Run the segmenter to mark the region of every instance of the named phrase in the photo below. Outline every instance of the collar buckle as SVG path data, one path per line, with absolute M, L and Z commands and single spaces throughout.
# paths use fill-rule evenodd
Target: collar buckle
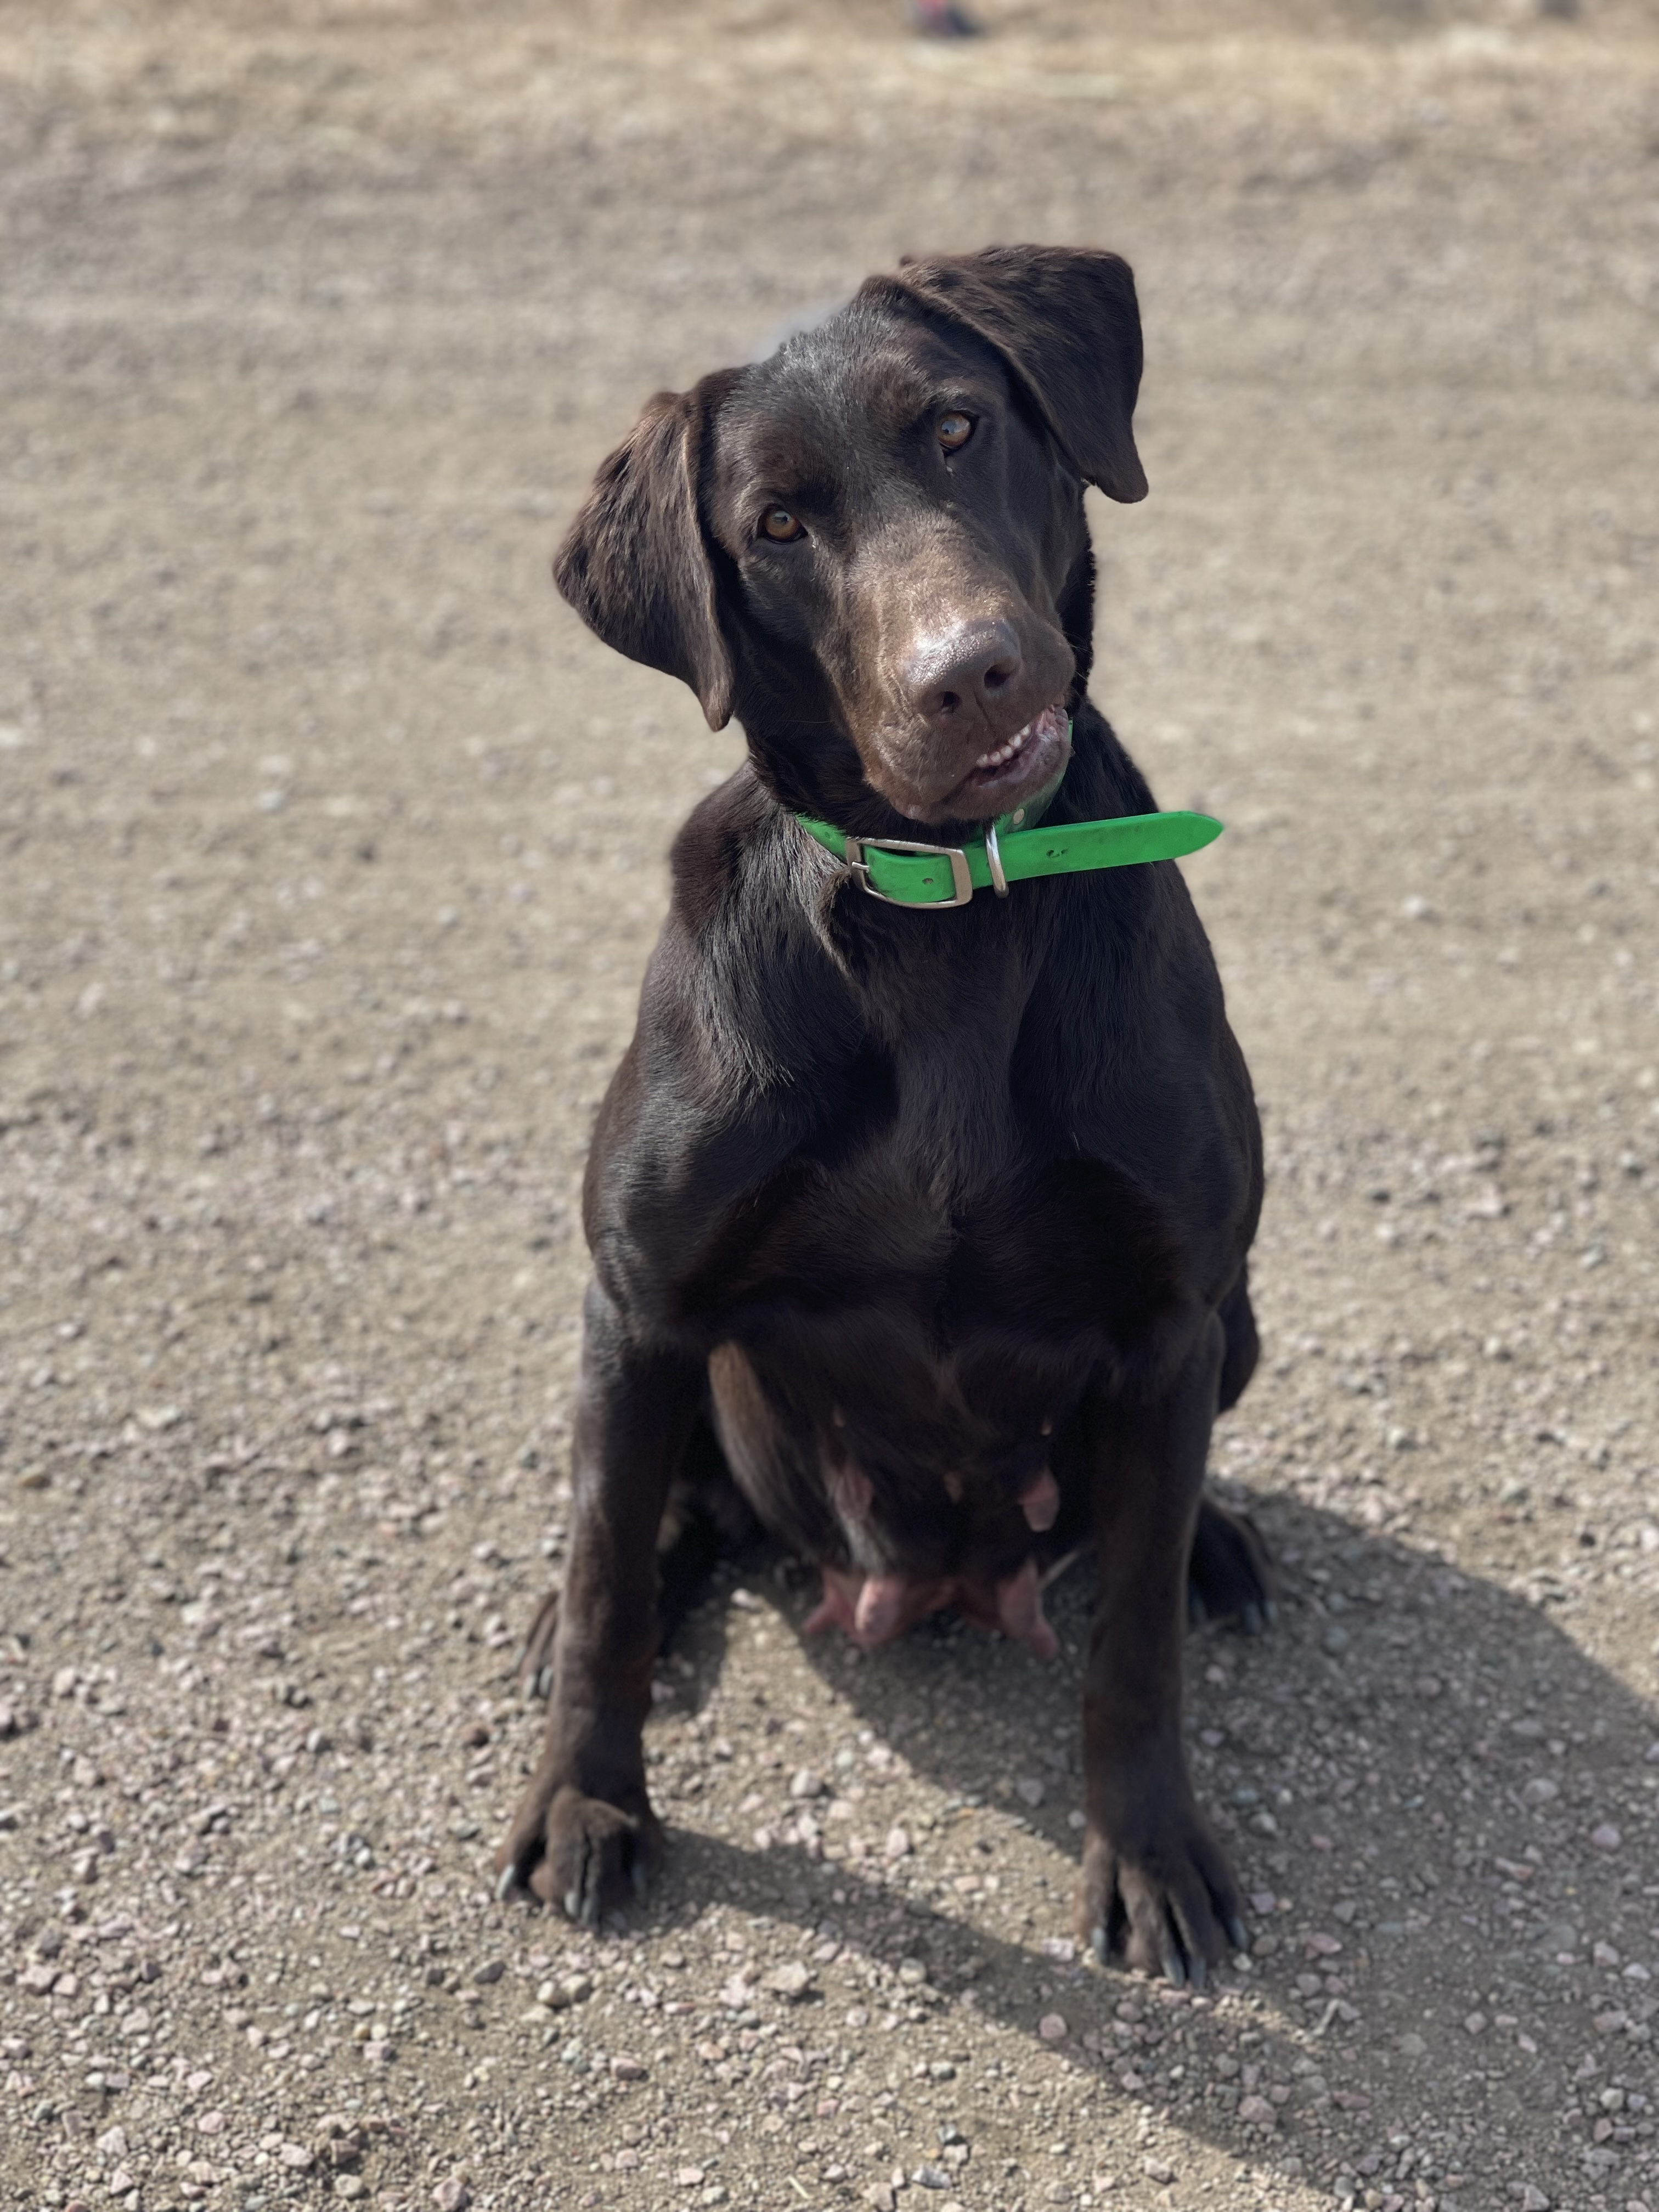
M 846 864 L 856 872 L 862 890 L 879 901 L 910 910 L 941 910 L 965 906 L 972 900 L 974 888 L 966 853 L 963 848 L 889 838 L 873 837 L 856 838 L 848 834 L 844 839 Z M 879 889 L 872 879 L 866 854 L 869 850 L 906 855 L 943 858 L 950 863 L 954 895 L 943 900 L 913 901 L 895 896 Z

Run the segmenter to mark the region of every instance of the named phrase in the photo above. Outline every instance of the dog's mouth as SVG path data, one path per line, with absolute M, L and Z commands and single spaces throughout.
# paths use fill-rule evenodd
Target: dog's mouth
M 945 801 L 943 812 L 975 817 L 1007 811 L 1021 799 L 1054 779 L 1062 767 L 1068 733 L 1068 719 L 1063 700 L 1045 708 L 1013 734 L 982 754 Z

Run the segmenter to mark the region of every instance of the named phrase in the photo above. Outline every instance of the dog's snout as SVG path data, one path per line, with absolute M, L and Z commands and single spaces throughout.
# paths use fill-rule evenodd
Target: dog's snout
M 997 711 L 1023 672 L 1024 662 L 1018 638 L 1009 621 L 981 619 L 966 623 L 920 643 L 910 653 L 904 672 L 914 711 L 930 726 L 944 730 L 972 726 Z

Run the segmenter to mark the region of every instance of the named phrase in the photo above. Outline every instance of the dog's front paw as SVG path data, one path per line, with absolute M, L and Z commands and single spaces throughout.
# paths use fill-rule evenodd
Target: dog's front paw
M 544 1902 L 560 1906 L 572 1920 L 595 1929 L 608 1911 L 643 1898 L 662 1858 L 662 1827 L 642 1796 L 636 1809 L 629 1810 L 586 1795 L 568 1784 L 550 1790 L 532 1782 L 495 1860 L 501 1898 L 525 1888 Z
M 1079 1937 L 1103 1965 L 1117 1952 L 1129 1966 L 1164 1973 L 1172 1984 L 1203 1986 L 1207 1967 L 1249 1947 L 1239 1892 L 1225 1856 L 1195 1805 L 1183 1794 L 1160 1804 L 1133 1803 L 1114 1820 L 1089 1822 L 1078 1893 L 1077 1926 Z

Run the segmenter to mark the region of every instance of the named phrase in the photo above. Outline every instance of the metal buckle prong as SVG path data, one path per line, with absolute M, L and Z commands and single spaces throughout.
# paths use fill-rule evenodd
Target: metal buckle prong
M 988 822 L 984 835 L 985 850 L 993 887 L 999 899 L 1009 896 L 1009 887 L 1003 868 L 994 822 Z
M 972 900 L 974 887 L 965 852 L 961 848 L 889 838 L 844 836 L 845 863 L 857 872 L 863 890 L 878 900 L 910 910 L 933 910 L 965 906 Z M 879 890 L 872 878 L 866 854 L 867 848 L 896 854 L 946 859 L 950 862 L 954 895 L 948 899 L 926 902 L 896 898 Z

